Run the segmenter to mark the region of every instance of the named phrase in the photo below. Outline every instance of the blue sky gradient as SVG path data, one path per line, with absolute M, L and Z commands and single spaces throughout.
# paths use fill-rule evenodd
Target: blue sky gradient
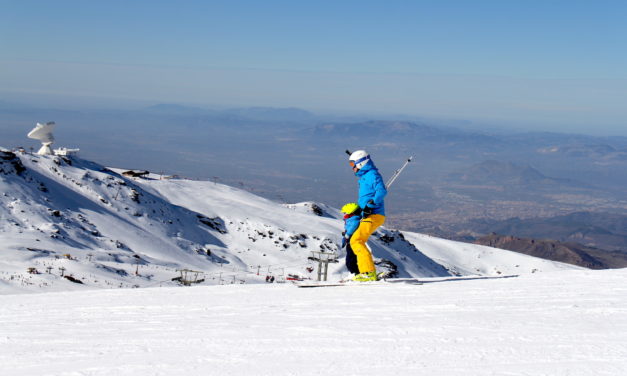
M 102 104 L 129 101 L 166 102 L 229 106 L 296 106 L 304 109 L 383 113 L 401 113 L 522 125 L 542 129 L 623 134 L 627 125 L 627 2 L 621 1 L 255 1 L 20 1 L 0 1 L 0 101 L 45 99 L 55 102 Z

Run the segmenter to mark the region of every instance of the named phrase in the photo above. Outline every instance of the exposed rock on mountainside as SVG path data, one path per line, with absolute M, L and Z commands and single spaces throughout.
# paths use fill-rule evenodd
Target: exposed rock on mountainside
M 12 152 L 8 151 L 0 151 L 0 174 L 21 174 L 25 169 L 19 158 Z

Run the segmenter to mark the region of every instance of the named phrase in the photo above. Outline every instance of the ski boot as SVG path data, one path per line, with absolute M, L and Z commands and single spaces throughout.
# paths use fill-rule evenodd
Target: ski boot
M 352 280 L 356 282 L 366 282 L 377 281 L 378 279 L 376 271 L 372 271 L 372 272 L 361 273 L 356 275 Z

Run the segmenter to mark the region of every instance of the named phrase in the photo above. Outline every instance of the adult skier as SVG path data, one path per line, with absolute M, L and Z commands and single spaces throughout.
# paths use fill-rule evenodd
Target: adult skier
M 367 240 L 374 231 L 384 223 L 385 219 L 384 197 L 386 196 L 387 192 L 385 185 L 381 176 L 367 152 L 363 150 L 359 150 L 352 153 L 349 158 L 349 163 L 356 176 L 359 177 L 359 197 L 357 202 L 362 212 L 362 219 L 357 229 L 350 239 L 350 244 L 353 251 L 357 258 L 359 273 L 352 279 L 359 282 L 377 281 L 377 274 L 372 255 L 366 245 Z

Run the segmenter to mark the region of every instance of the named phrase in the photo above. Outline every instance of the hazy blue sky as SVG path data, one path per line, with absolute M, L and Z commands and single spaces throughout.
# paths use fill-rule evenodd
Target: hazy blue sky
M 627 1 L 340 1 L 110 1 L 0 1 L 0 100 L 48 100 L 52 103 L 119 103 L 132 100 L 234 106 L 248 105 L 293 106 L 314 110 L 333 110 L 383 112 L 524 124 L 537 128 L 626 134 L 627 124 Z

